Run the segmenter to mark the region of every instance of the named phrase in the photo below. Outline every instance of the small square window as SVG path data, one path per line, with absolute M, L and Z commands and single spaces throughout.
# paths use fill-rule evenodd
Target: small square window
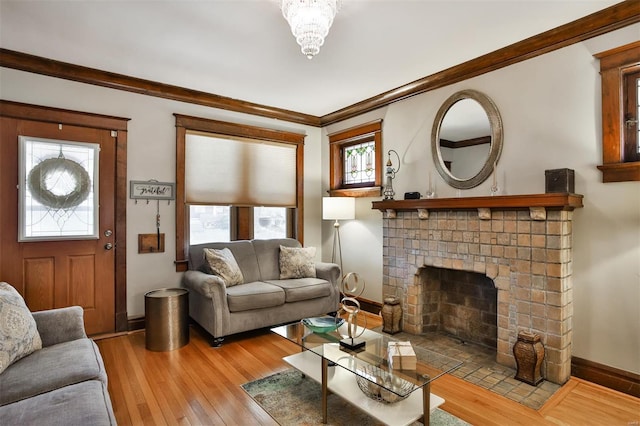
M 332 196 L 370 197 L 381 195 L 382 173 L 382 135 L 381 120 L 329 135 L 330 151 L 330 192 Z
M 344 162 L 343 166 L 344 174 L 344 186 L 375 186 L 375 177 L 376 165 L 374 160 L 376 155 L 375 148 L 375 140 L 365 142 L 343 147 L 342 151 L 342 155 Z

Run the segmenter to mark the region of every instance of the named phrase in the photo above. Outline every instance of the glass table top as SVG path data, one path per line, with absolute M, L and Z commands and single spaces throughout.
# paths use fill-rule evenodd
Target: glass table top
M 462 362 L 439 353 L 412 344 L 416 357 L 416 370 L 392 368 L 389 364 L 387 354 L 387 349 L 390 342 L 398 342 L 398 340 L 371 330 L 358 327 L 356 335 L 363 333 L 356 341 L 365 341 L 365 346 L 355 350 L 344 347 L 340 343 L 347 335 L 347 324 L 343 324 L 336 330 L 325 333 L 314 332 L 302 323 L 299 322 L 272 328 L 271 331 L 297 344 L 304 350 L 310 351 L 327 360 L 330 366 L 338 366 L 344 368 L 374 384 L 382 387 L 401 397 L 403 397 L 461 366 Z M 345 340 L 350 343 L 348 336 Z

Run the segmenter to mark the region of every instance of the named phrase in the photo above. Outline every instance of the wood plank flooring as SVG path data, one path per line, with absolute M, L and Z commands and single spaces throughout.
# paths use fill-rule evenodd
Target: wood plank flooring
M 118 425 L 276 425 L 275 421 L 239 387 L 245 383 L 290 368 L 280 358 L 299 351 L 296 345 L 266 331 L 247 333 L 227 339 L 221 348 L 212 348 L 200 329 L 192 326 L 190 344 L 178 350 L 167 352 L 154 352 L 145 350 L 145 332 L 134 332 L 127 335 L 97 340 L 103 356 L 109 380 L 109 389 Z M 573 378 L 538 411 L 531 409 L 450 375 L 445 375 L 433 383 L 432 391 L 447 400 L 442 408 L 474 425 L 611 425 L 640 426 L 640 399 L 616 392 L 582 380 Z M 368 320 L 369 327 L 377 326 L 375 318 Z

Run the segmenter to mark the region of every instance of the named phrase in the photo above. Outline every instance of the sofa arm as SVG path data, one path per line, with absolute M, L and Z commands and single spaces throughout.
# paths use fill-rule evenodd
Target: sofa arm
M 65 342 L 87 337 L 84 326 L 83 317 L 84 310 L 79 306 L 67 307 L 33 312 L 32 314 L 36 322 L 38 331 L 42 340 L 43 347 L 46 347 Z
M 224 282 L 220 277 L 195 270 L 187 270 L 183 276 L 183 286 L 202 295 L 207 298 L 214 299 L 226 302 L 226 286 Z
M 324 279 L 332 283 L 335 287 L 339 289 L 341 282 L 341 273 L 339 265 L 334 263 L 320 262 L 316 262 L 315 266 L 316 268 L 316 276 L 319 278 Z

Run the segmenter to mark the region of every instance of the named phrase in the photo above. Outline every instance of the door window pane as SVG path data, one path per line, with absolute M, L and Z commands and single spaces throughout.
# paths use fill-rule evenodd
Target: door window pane
M 230 206 L 215 206 L 189 205 L 190 219 L 190 244 L 198 244 L 210 242 L 229 242 L 231 234 L 230 215 Z
M 99 144 L 85 143 L 19 136 L 19 211 L 19 241 L 74 239 L 98 239 L 98 180 Z
M 287 238 L 287 233 L 286 208 L 270 207 L 254 207 L 254 239 Z

